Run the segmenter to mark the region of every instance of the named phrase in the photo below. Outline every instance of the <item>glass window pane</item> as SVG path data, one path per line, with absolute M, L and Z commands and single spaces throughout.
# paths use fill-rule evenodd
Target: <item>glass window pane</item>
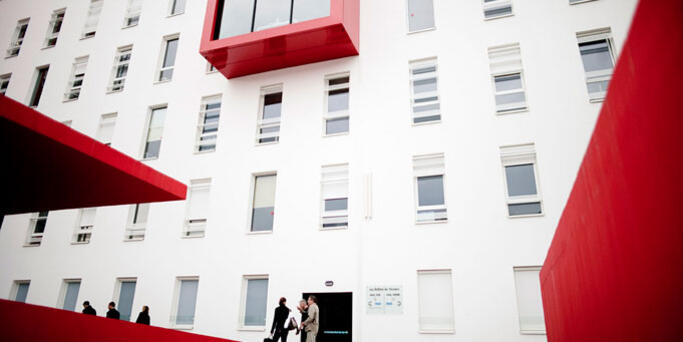
M 525 269 L 515 269 L 515 286 L 517 294 L 517 298 L 520 326 L 520 330 L 525 331 L 544 331 L 545 327 L 541 292 L 539 276 L 539 270 Z
M 78 294 L 80 287 L 80 282 L 68 282 L 66 287 L 66 291 L 64 299 L 63 308 L 64 310 L 73 311 L 75 310 L 77 301 Z
M 598 41 L 588 42 L 579 44 L 584 67 L 586 72 L 609 69 L 613 69 L 613 64 L 612 59 L 606 39 Z
M 514 75 L 509 75 L 495 76 L 495 83 L 496 91 L 500 92 L 509 90 L 520 89 L 522 88 L 521 78 L 520 74 L 512 74 Z
M 257 0 L 256 9 L 254 20 L 254 26 L 253 31 L 257 31 L 282 26 L 290 23 L 291 5 L 291 0 Z
M 344 133 L 349 131 L 349 117 L 344 117 L 346 118 L 342 118 L 326 120 L 326 133 L 327 135 L 340 133 Z
M 329 16 L 330 14 L 330 0 L 295 0 L 293 10 L 293 23 Z
M 177 39 L 172 39 L 167 41 L 167 43 L 165 52 L 165 56 L 163 64 L 163 67 L 167 67 L 174 66 L 175 62 L 176 54 L 179 40 L 176 38 Z
M 497 95 L 495 96 L 496 102 L 496 104 L 501 105 L 513 104 L 518 103 L 522 104 L 521 108 L 522 107 L 524 107 L 523 103 L 525 102 L 525 96 L 524 92 L 517 92 L 519 93 L 514 93 L 501 95 Z
M 434 15 L 433 4 L 432 0 L 408 0 L 408 10 L 409 30 L 410 32 L 417 31 L 434 27 Z
M 252 220 L 251 231 L 270 231 L 273 229 L 274 213 L 274 202 L 276 178 L 275 174 L 270 176 L 258 176 L 255 180 Z
M 413 89 L 414 93 L 431 92 L 436 91 L 437 87 L 436 78 L 428 78 L 430 79 L 426 79 L 413 81 Z
M 219 11 L 222 10 L 216 24 L 216 29 L 217 35 L 213 39 L 221 39 L 251 32 L 254 7 L 254 0 L 222 0 L 219 5 Z
M 174 0 L 173 3 L 173 7 L 171 13 L 174 14 L 179 14 L 184 12 L 185 8 L 185 4 L 186 0 Z
M 176 320 L 176 324 L 182 325 L 183 324 L 190 325 L 194 323 L 194 319 L 198 284 L 198 280 L 181 280 L 177 314 Z
M 349 100 L 349 89 L 337 89 L 339 90 L 328 91 L 328 112 L 340 111 L 344 110 L 348 110 Z
M 135 291 L 136 285 L 136 281 L 126 281 L 120 283 L 120 290 L 118 308 L 120 315 L 120 320 L 130 321 L 130 319 Z
M 46 219 L 44 218 L 38 218 L 36 221 L 36 223 L 34 229 L 34 233 L 44 233 L 46 224 Z
M 348 199 L 346 198 L 342 198 L 338 199 L 329 199 L 325 200 L 325 211 L 347 210 L 348 206 Z
M 266 311 L 268 287 L 268 279 L 247 279 L 247 285 L 245 309 L 244 326 L 266 326 Z
M 510 204 L 508 205 L 509 211 L 509 216 L 524 215 L 542 214 L 540 201 L 534 203 L 530 203 Z
M 440 115 L 434 115 L 432 116 L 428 116 L 416 118 L 414 118 L 414 122 L 415 124 L 433 121 L 437 121 L 440 120 Z
M 275 118 L 281 116 L 282 93 L 275 93 L 273 94 L 268 94 L 264 96 L 263 119 Z
M 444 205 L 443 176 L 439 175 L 437 176 L 418 177 L 418 190 L 419 206 Z
M 534 170 L 534 164 L 524 164 L 520 165 L 507 166 L 505 167 L 508 190 L 508 196 L 512 197 L 514 196 L 533 195 L 537 194 Z
M 29 283 L 19 283 L 17 287 L 17 292 L 15 297 L 15 301 L 24 303 L 26 300 L 27 295 L 29 287 Z

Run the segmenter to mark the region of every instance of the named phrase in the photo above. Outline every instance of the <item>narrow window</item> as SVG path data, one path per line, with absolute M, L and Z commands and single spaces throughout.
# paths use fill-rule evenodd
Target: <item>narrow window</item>
M 125 233 L 124 240 L 127 241 L 139 241 L 144 240 L 150 205 L 149 203 L 142 203 L 138 204 L 132 205 L 130 209 L 128 222 Z
M 81 209 L 78 223 L 75 230 L 73 241 L 73 243 L 83 244 L 85 243 L 89 243 L 91 238 L 94 226 L 96 212 L 96 208 L 87 208 L 85 209 Z
M 117 303 L 117 308 L 120 314 L 120 319 L 124 321 L 130 321 L 132 309 L 136 286 L 136 278 L 122 278 L 117 280 L 117 288 L 118 286 L 117 297 L 113 300 Z
M 9 85 L 11 77 L 11 74 L 7 74 L 0 76 L 0 94 L 1 94 L 5 95 Z
M 322 166 L 321 184 L 322 210 L 321 225 L 323 229 L 344 228 L 348 228 L 348 184 L 349 180 L 348 169 L 348 164 L 343 164 L 339 165 Z
M 124 18 L 123 28 L 131 27 L 137 25 L 139 22 L 141 14 L 142 4 L 143 0 L 129 0 L 128 3 Z
M 434 28 L 435 26 L 433 3 L 433 0 L 408 0 L 408 7 L 407 11 L 408 19 L 409 32 L 415 32 Z
M 179 40 L 178 36 L 176 34 L 175 36 L 167 37 L 164 40 L 163 49 L 162 54 L 163 56 L 160 69 L 158 73 L 158 77 L 157 81 L 168 81 L 172 80 L 176 56 Z
M 108 89 L 109 92 L 115 92 L 124 90 L 125 82 L 132 54 L 132 46 L 127 46 L 118 48 L 116 54 L 113 68 L 110 83 Z
M 80 96 L 81 92 L 87 67 L 88 60 L 88 56 L 83 56 L 85 57 L 76 58 L 73 64 L 70 79 L 67 85 L 67 89 L 64 96 L 64 101 L 77 100 Z
M 599 102 L 603 100 L 607 92 L 609 82 L 611 78 L 614 66 L 615 56 L 611 36 L 611 31 L 609 28 L 601 29 L 577 33 L 578 45 L 585 72 L 586 82 L 590 102 Z
M 100 14 L 102 10 L 103 0 L 91 0 L 91 2 L 88 11 L 84 29 L 81 38 L 89 38 L 95 36 Z
M 48 216 L 48 211 L 43 211 L 45 212 L 34 213 L 30 220 L 29 229 L 29 233 L 27 239 L 27 245 L 32 246 L 38 246 L 41 244 L 42 240 L 45 230 Z
M 536 267 L 514 267 L 515 285 L 520 328 L 520 332 L 524 334 L 545 334 L 545 325 L 539 275 L 541 267 Z
M 217 71 L 216 67 L 214 66 L 209 62 L 207 62 L 206 69 L 206 73 L 212 73 Z
M 108 146 L 111 146 L 113 136 L 116 122 L 117 115 L 115 112 L 110 114 L 105 114 L 101 116 L 99 125 L 97 133 L 97 140 Z
M 177 293 L 176 298 L 175 313 L 172 317 L 172 324 L 178 327 L 191 327 L 194 323 L 196 303 L 196 299 L 198 290 L 198 283 L 199 279 L 196 277 L 191 277 L 189 278 L 178 278 L 177 283 Z
M 332 78 L 326 78 L 326 114 L 324 119 L 325 127 L 325 135 L 334 135 L 349 132 L 349 74 L 342 76 L 336 76 Z
M 451 270 L 422 270 L 418 272 L 418 294 L 419 326 L 420 332 L 429 333 L 454 333 L 454 312 L 452 282 L 452 275 Z
M 204 152 L 215 151 L 216 147 L 219 126 L 219 122 L 221 107 L 221 95 L 215 95 L 217 96 L 204 97 L 202 100 L 199 113 L 199 119 L 195 144 L 194 152 Z
M 75 311 L 76 309 L 78 296 L 80 288 L 81 283 L 81 279 L 68 279 L 63 282 L 62 294 L 59 307 L 65 310 L 70 311 Z
M 12 295 L 9 298 L 17 302 L 25 303 L 27 296 L 30 284 L 30 280 L 22 280 L 20 281 L 15 281 L 13 285 Z
M 485 19 L 492 19 L 504 17 L 508 16 L 513 15 L 512 3 L 511 0 L 483 0 L 484 15 Z
M 524 145 L 509 146 L 500 148 L 501 159 L 504 170 L 508 211 L 510 217 L 517 216 L 538 215 L 542 214 L 542 209 L 541 198 L 537 186 L 536 155 L 534 143 Z
M 241 321 L 241 327 L 265 327 L 266 323 L 266 317 L 268 290 L 268 285 L 269 281 L 268 276 L 244 276 L 243 280 L 241 306 L 242 310 Z
M 262 88 L 261 103 L 261 110 L 260 110 L 257 130 L 257 144 L 274 143 L 279 141 L 282 104 L 282 87 L 280 86 Z
M 205 233 L 208 218 L 210 199 L 210 193 L 211 179 L 204 179 L 202 180 L 192 180 L 189 189 L 186 212 L 186 217 L 183 234 L 183 237 L 203 237 Z
M 65 13 L 65 9 L 60 9 L 53 12 L 48 27 L 48 31 L 44 43 L 44 47 L 52 47 L 56 45 L 61 28 L 64 18 Z
M 37 107 L 40 101 L 42 94 L 47 75 L 48 74 L 49 66 L 43 66 L 45 67 L 40 67 L 36 69 L 36 74 L 35 83 L 31 94 L 31 98 L 29 104 L 30 107 Z
M 28 17 L 27 19 L 19 20 L 16 27 L 9 46 L 7 50 L 7 57 L 11 57 L 18 56 L 25 37 L 29 22 Z
M 428 60 L 410 62 L 410 78 L 412 94 L 411 103 L 412 118 L 413 124 L 421 124 L 441 121 L 439 98 L 437 84 L 437 60 L 434 58 Z
M 186 0 L 171 0 L 170 13 L 170 15 L 176 15 L 184 13 L 185 11 Z
M 276 184 L 276 174 L 271 174 L 269 175 L 260 175 L 254 177 L 254 184 L 252 208 L 251 227 L 251 232 L 271 231 L 273 230 L 274 218 L 274 204 Z
M 163 107 L 153 108 L 150 114 L 143 155 L 143 159 L 154 159 L 159 157 L 160 147 L 162 140 L 163 128 L 167 107 Z
M 441 152 L 440 154 L 421 155 L 413 157 L 413 164 L 416 194 L 416 223 L 445 222 L 447 219 L 447 210 L 444 193 L 444 156 Z
M 501 114 L 521 111 L 527 108 L 522 69 L 521 52 L 518 42 L 513 44 L 488 48 L 489 59 L 495 93 L 496 113 Z

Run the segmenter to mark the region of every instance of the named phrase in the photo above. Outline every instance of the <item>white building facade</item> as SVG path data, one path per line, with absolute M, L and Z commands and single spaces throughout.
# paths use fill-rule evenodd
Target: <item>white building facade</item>
M 83 300 L 89 300 L 102 317 L 110 300 L 117 301 L 123 318 L 134 320 L 142 305 L 149 305 L 152 325 L 244 341 L 261 341 L 269 332 L 278 298 L 285 296 L 292 310 L 303 295 L 317 294 L 322 303 L 320 341 L 545 341 L 538 275 L 598 115 L 612 68 L 628 31 L 636 0 L 371 0 L 360 0 L 360 55 L 229 79 L 214 71 L 198 53 L 207 0 L 46 0 L 42 1 L 2 0 L 0 4 L 0 43 L 8 46 L 0 63 L 0 89 L 2 93 L 115 148 L 188 185 L 187 201 L 66 210 L 5 216 L 0 233 L 0 294 L 3 298 L 80 311 Z

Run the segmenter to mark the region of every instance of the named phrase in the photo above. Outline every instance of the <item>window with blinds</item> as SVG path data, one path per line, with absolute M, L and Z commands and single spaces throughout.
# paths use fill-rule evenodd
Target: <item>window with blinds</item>
M 267 174 L 254 176 L 253 199 L 252 203 L 251 232 L 268 232 L 273 230 L 274 220 L 274 205 L 277 174 Z
M 453 301 L 452 278 L 451 270 L 420 270 L 418 273 L 418 296 L 419 326 L 420 332 L 429 333 L 454 333 L 454 306 Z
M 44 46 L 46 48 L 55 46 L 57 42 L 64 18 L 65 12 L 66 9 L 62 9 L 56 10 L 52 13 L 50 21 L 48 27 L 48 31 L 44 42 Z
M 108 114 L 101 115 L 100 121 L 96 135 L 97 140 L 106 145 L 109 146 L 111 145 L 115 127 L 117 115 L 116 113 L 112 113 Z
M 29 18 L 18 21 L 9 46 L 6 52 L 6 57 L 11 57 L 18 56 L 25 37 L 26 33 L 29 23 Z
M 175 313 L 171 318 L 171 323 L 176 327 L 192 327 L 194 323 L 196 303 L 196 299 L 198 290 L 198 277 L 177 278 L 177 284 Z
M 144 0 L 129 0 L 124 17 L 124 21 L 123 26 L 124 28 L 134 26 L 138 24 L 140 19 L 143 1 Z
M 614 67 L 616 58 L 612 41 L 610 28 L 603 28 L 594 30 L 581 32 L 577 33 L 578 46 L 584 68 L 587 88 L 590 102 L 600 102 L 605 98 Z
M 347 72 L 346 74 L 326 77 L 326 111 L 324 119 L 325 130 L 323 135 L 331 135 L 349 133 L 349 85 L 350 77 Z
M 154 159 L 159 157 L 160 147 L 162 140 L 164 123 L 167 107 L 163 106 L 163 107 L 152 108 L 149 118 L 148 127 L 145 142 L 143 155 L 143 159 Z
M 266 319 L 268 288 L 269 280 L 267 275 L 258 275 L 256 276 L 244 276 L 243 281 L 241 301 L 241 327 L 266 327 Z
M 540 215 L 543 213 L 540 193 L 538 186 L 538 178 L 536 167 L 536 153 L 534 144 L 526 144 L 522 145 L 505 146 L 500 148 L 501 160 L 503 166 L 508 212 L 509 217 L 529 216 Z
M 321 196 L 322 206 L 321 225 L 322 229 L 339 229 L 348 227 L 348 199 L 349 177 L 348 164 L 341 164 L 337 165 L 322 166 L 321 183 Z
M 83 85 L 87 67 L 89 56 L 84 56 L 82 57 L 76 58 L 73 64 L 71 74 L 64 97 L 64 101 L 77 100 L 80 96 Z
M 280 140 L 279 139 L 283 94 L 281 85 L 274 85 L 276 86 L 263 87 L 261 90 L 261 104 L 257 124 L 257 129 L 256 140 L 257 144 L 276 143 Z
M 496 113 L 501 114 L 523 111 L 527 109 L 521 57 L 521 52 L 519 43 L 488 48 L 490 67 L 495 95 L 496 109 Z
M 116 53 L 113 67 L 108 89 L 109 92 L 115 92 L 122 91 L 124 88 L 128 70 L 130 62 L 132 55 L 132 51 L 133 45 L 128 45 L 130 46 L 119 47 Z
M 208 218 L 210 201 L 210 193 L 211 179 L 204 179 L 200 180 L 192 180 L 189 189 L 186 212 L 186 218 L 182 237 L 203 237 L 205 233 Z
M 95 37 L 97 27 L 102 9 L 103 4 L 103 0 L 91 0 L 87 14 L 85 25 L 81 37 L 82 39 L 86 38 Z
M 81 279 L 65 279 L 63 283 L 61 301 L 60 307 L 65 310 L 70 311 L 76 311 L 78 296 L 80 288 L 81 283 Z
M 75 229 L 73 241 L 71 242 L 81 244 L 89 243 L 91 238 L 94 226 L 96 212 L 96 208 L 86 208 L 80 210 L 79 218 L 78 223 Z
M 437 154 L 421 155 L 413 157 L 413 167 L 415 183 L 416 203 L 416 223 L 424 223 L 447 222 L 447 210 L 444 193 L 444 171 L 445 165 L 443 152 Z
M 440 108 L 440 103 L 437 85 L 437 58 L 431 58 L 426 60 L 414 61 L 410 63 L 410 86 L 412 94 L 411 103 L 412 120 L 413 124 L 435 123 L 441 121 Z
M 513 15 L 512 0 L 483 0 L 484 17 L 486 20 L 499 18 Z
M 197 127 L 197 132 L 194 151 L 198 153 L 201 152 L 206 152 L 215 151 L 216 147 L 218 134 L 220 113 L 221 109 L 221 95 L 216 95 L 202 98 L 199 114 L 199 121 Z
M 139 241 L 144 240 L 147 223 L 148 219 L 150 204 L 148 203 L 139 203 L 131 206 L 129 212 L 129 216 L 124 238 L 124 241 Z
M 131 316 L 136 286 L 136 278 L 122 278 L 117 281 L 118 292 L 117 295 L 118 295 L 115 301 L 117 304 L 117 308 L 120 314 L 120 319 L 124 321 L 131 321 Z
M 515 285 L 520 328 L 520 333 L 537 334 L 541 334 L 545 333 L 545 325 L 539 275 L 541 268 L 540 266 L 534 266 L 532 267 L 514 267 Z

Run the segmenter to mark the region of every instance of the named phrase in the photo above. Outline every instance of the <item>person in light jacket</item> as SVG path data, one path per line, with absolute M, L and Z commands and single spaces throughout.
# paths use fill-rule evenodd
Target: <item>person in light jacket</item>
M 289 331 L 286 327 L 288 320 L 290 309 L 286 307 L 286 297 L 281 297 L 279 301 L 279 306 L 275 310 L 271 332 L 272 337 L 273 335 L 273 342 L 278 342 L 281 338 L 282 342 L 286 342 L 288 335 Z
M 149 307 L 147 306 L 143 306 L 142 310 L 139 314 L 136 320 L 136 323 L 148 325 L 150 325 Z
M 299 305 L 297 308 L 301 314 L 301 322 L 305 322 L 308 317 L 308 305 L 306 300 L 302 299 L 301 301 L 300 299 Z M 305 330 L 299 329 L 297 326 L 297 334 L 301 333 L 300 341 L 302 342 L 306 342 L 306 334 Z
M 307 338 L 306 342 L 315 342 L 319 327 L 319 309 L 317 305 L 317 297 L 311 294 L 308 298 L 308 317 L 301 325 L 302 329 L 306 330 Z

